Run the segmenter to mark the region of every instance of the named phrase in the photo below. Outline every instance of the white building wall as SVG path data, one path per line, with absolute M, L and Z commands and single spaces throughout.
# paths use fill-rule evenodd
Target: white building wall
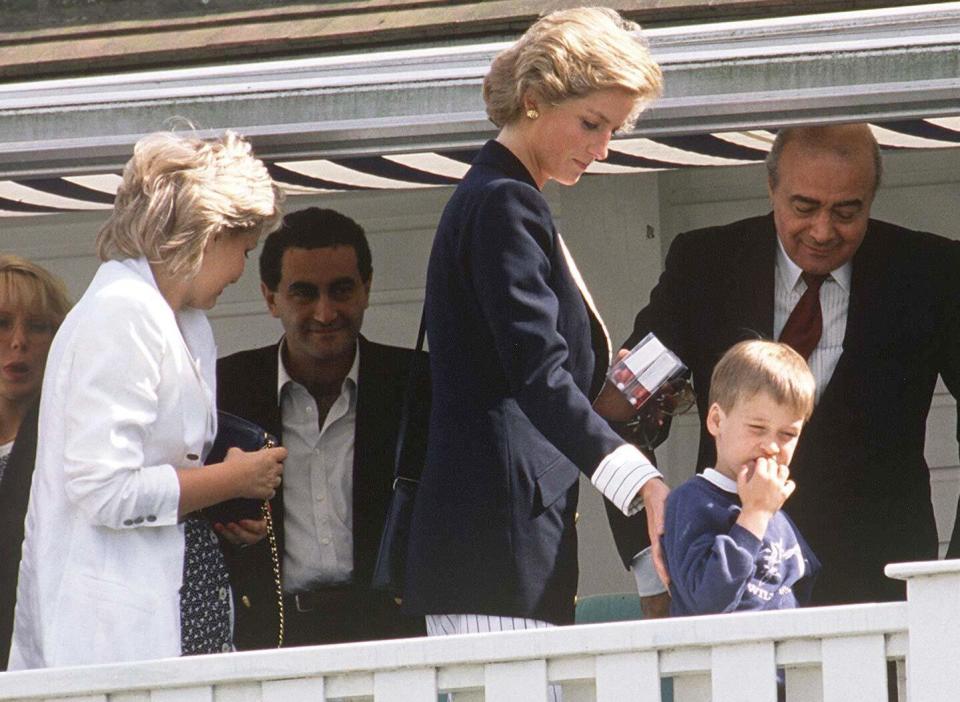
M 634 314 L 645 302 L 662 269 L 663 258 L 674 235 L 687 229 L 722 223 L 767 211 L 764 170 L 759 166 L 704 169 L 633 175 L 587 177 L 573 189 L 550 185 L 546 191 L 560 228 L 606 321 L 615 348 L 629 335 Z M 363 332 L 374 340 L 412 346 L 416 335 L 428 254 L 436 223 L 451 190 L 443 187 L 397 192 L 358 192 L 289 198 L 287 210 L 313 205 L 337 208 L 361 222 L 368 232 L 374 259 L 373 293 Z M 886 181 L 873 208 L 876 217 L 960 239 L 960 149 L 945 151 L 886 155 Z M 97 266 L 92 245 L 104 212 L 0 220 L 0 249 L 33 258 L 64 278 L 73 296 L 81 295 Z M 280 325 L 264 310 L 254 254 L 240 283 L 227 289 L 211 315 L 221 354 L 274 342 L 280 335 Z M 935 507 L 943 550 L 949 540 L 960 486 L 955 403 L 942 389 L 935 399 L 928 424 L 928 460 L 931 465 Z M 581 594 L 630 590 L 634 585 L 617 558 L 599 495 L 584 481 L 581 493 Z M 680 417 L 658 457 L 670 483 L 675 484 L 689 476 L 696 457 L 697 423 L 695 416 Z

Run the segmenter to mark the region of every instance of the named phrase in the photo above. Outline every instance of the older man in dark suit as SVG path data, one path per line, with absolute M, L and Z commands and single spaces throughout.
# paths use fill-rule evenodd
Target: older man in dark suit
M 701 419 L 706 415 L 711 372 L 721 355 L 736 342 L 750 337 L 783 338 L 805 353 L 818 383 L 816 409 L 801 438 L 790 469 L 798 488 L 785 507 L 821 560 L 824 568 L 814 591 L 814 603 L 827 604 L 898 599 L 903 596 L 903 584 L 884 577 L 885 563 L 937 558 L 938 541 L 924 451 L 926 418 L 939 374 L 955 398 L 960 391 L 960 242 L 870 219 L 870 208 L 880 180 L 880 157 L 876 142 L 866 124 L 781 130 L 767 161 L 772 214 L 679 235 L 670 247 L 664 272 L 625 347 L 652 331 L 681 357 L 692 371 Z M 630 525 L 612 509 L 608 511 L 623 561 L 643 573 L 643 529 Z M 697 470 L 714 464 L 713 443 L 702 428 Z M 611 391 L 600 400 L 608 417 L 624 418 L 624 407 Z
M 393 598 L 369 587 L 392 488 L 394 455 L 404 388 L 414 351 L 368 342 L 359 334 L 372 282 L 371 254 L 362 228 L 350 218 L 331 210 L 311 208 L 286 215 L 283 226 L 267 238 L 260 260 L 261 288 L 271 313 L 282 321 L 285 333 L 280 343 L 235 354 L 218 361 L 218 407 L 254 421 L 281 438 L 288 451 L 283 487 L 271 504 L 281 566 L 285 617 L 285 645 L 312 645 L 424 634 L 424 619 L 404 616 Z M 278 636 L 278 605 L 268 541 L 229 552 L 228 560 L 237 595 L 236 642 L 240 649 L 276 647 Z M 424 453 L 429 388 L 419 385 L 408 431 L 408 447 Z M 244 521 L 219 528 L 228 539 L 238 540 L 245 530 L 256 532 L 261 523 Z

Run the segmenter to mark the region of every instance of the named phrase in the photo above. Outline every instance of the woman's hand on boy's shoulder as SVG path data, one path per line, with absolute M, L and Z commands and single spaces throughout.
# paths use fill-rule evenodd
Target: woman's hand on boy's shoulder
M 640 491 L 647 516 L 647 522 L 651 548 L 651 554 L 656 572 L 665 587 L 669 587 L 670 580 L 662 547 L 661 540 L 664 530 L 666 502 L 670 489 L 661 478 L 651 478 L 643 486 Z

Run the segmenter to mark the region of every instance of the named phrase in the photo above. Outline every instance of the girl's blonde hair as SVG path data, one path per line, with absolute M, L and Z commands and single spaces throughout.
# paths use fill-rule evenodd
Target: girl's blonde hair
M 625 19 L 609 8 L 583 7 L 550 13 L 535 22 L 516 43 L 496 56 L 483 83 L 483 95 L 489 119 L 499 127 L 518 120 L 524 110 L 523 101 L 529 90 L 550 104 L 557 104 L 569 98 L 582 97 L 597 90 L 617 88 L 637 96 L 637 104 L 623 128 L 631 128 L 645 105 L 662 93 L 662 72 L 651 55 L 636 23 Z
M 227 131 L 221 138 L 205 140 L 165 132 L 150 134 L 136 143 L 133 156 L 126 165 L 112 214 L 97 236 L 97 253 L 102 261 L 144 257 L 170 274 L 191 277 L 199 271 L 206 242 L 218 232 L 268 234 L 280 225 L 283 195 L 271 178 L 264 164 L 253 155 L 251 145 L 237 134 Z
M 63 320 L 72 305 L 64 282 L 44 268 L 27 259 L 11 254 L 0 254 L 0 304 L 41 316 L 56 329 Z

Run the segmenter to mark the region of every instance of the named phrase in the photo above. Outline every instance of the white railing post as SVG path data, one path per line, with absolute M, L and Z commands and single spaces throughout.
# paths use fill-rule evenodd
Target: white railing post
M 437 698 L 436 672 L 435 668 L 422 668 L 379 672 L 374 674 L 374 702 L 407 702 L 415 700 L 419 702 L 435 702 Z
M 734 702 L 738 700 L 748 699 L 754 702 L 777 702 L 777 685 L 774 646 L 773 641 L 761 641 L 753 643 L 715 647 L 712 651 L 712 701 L 717 702 Z
M 660 702 L 661 696 L 657 656 L 656 652 L 646 652 L 598 656 L 596 660 L 596 702 L 620 702 L 624 700 L 634 700 L 638 702 Z
M 889 577 L 905 580 L 907 584 L 908 616 L 907 689 L 909 699 L 913 701 L 956 699 L 960 685 L 960 666 L 956 665 L 960 657 L 960 560 L 888 564 L 885 571 Z
M 882 633 L 877 635 L 825 638 L 822 642 L 822 676 L 824 692 L 823 697 L 824 702 L 843 702 L 851 700 L 885 700 L 887 693 L 887 668 L 885 654 L 885 641 Z
M 485 699 L 506 702 L 547 702 L 547 672 L 546 661 L 542 659 L 529 660 L 501 663 L 487 664 L 484 669 Z

